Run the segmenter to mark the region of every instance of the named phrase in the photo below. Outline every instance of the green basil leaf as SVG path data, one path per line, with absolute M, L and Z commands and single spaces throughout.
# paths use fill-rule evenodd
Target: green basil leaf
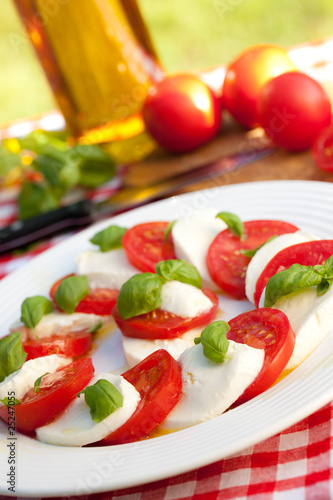
M 21 320 L 29 329 L 34 329 L 40 321 L 44 315 L 52 312 L 54 308 L 52 302 L 46 298 L 42 296 L 34 296 L 25 299 L 21 306 Z
M 122 247 L 122 239 L 127 229 L 116 225 L 112 225 L 107 228 L 95 234 L 89 241 L 94 244 L 99 246 L 101 251 L 104 252 Z
M 169 236 L 175 223 L 176 223 L 176 220 L 172 220 L 174 221 L 169 222 L 169 224 L 168 224 L 166 229 L 164 233 L 164 240 L 165 242 L 168 241 Z
M 59 286 L 56 292 L 55 299 L 58 306 L 64 311 L 70 314 L 74 312 L 76 307 L 83 298 L 89 294 L 89 285 L 88 280 L 86 276 L 69 276 L 62 281 Z
M 159 262 L 156 267 L 156 273 L 163 277 L 165 279 L 170 281 L 174 280 L 192 285 L 198 288 L 201 288 L 201 278 L 196 268 L 192 265 L 181 259 L 175 260 L 168 260 Z
M 18 198 L 19 208 L 19 219 L 26 219 L 34 216 L 40 213 L 43 213 L 58 208 L 59 204 L 59 194 L 51 187 L 41 182 L 32 182 L 24 181 Z
M 321 283 L 317 286 L 317 296 L 320 296 L 326 293 L 330 288 L 332 284 L 332 279 L 323 279 Z
M 80 185 L 91 188 L 96 187 L 110 180 L 115 175 L 115 162 L 107 153 L 97 146 L 93 145 L 77 145 L 72 148 L 71 153 L 72 157 L 76 153 L 80 172 Z
M 226 354 L 228 350 L 229 342 L 226 336 L 227 332 L 231 329 L 227 322 L 221 321 L 215 321 L 206 327 L 202 332 L 200 337 L 194 339 L 195 344 L 201 343 L 203 347 L 203 353 L 207 358 L 215 363 L 219 364 L 225 362 L 223 361 L 227 358 Z
M 36 380 L 34 383 L 34 390 L 37 394 L 40 390 L 40 385 L 43 378 L 51 372 L 47 372 L 45 373 L 38 378 Z
M 105 379 L 99 379 L 94 385 L 88 386 L 76 396 L 78 397 L 82 394 L 84 394 L 86 403 L 89 407 L 91 416 L 94 421 L 98 423 L 105 419 L 117 409 L 123 406 L 123 397 L 122 395 L 115 386 Z
M 96 325 L 91 327 L 88 331 L 88 332 L 92 333 L 96 333 L 103 325 L 103 323 L 101 321 L 96 324 Z
M 21 341 L 21 332 L 14 332 L 9 335 L 1 339 L 0 340 L 0 382 L 2 382 L 7 376 L 20 369 L 27 357 L 27 354 L 24 350 Z
M 12 406 L 16 405 L 21 404 L 21 401 L 15 398 L 14 398 L 5 397 L 4 399 L 0 399 L 0 400 L 4 405 L 5 406 Z M 14 399 L 14 403 L 13 400 L 13 398 Z
M 134 276 L 124 283 L 120 290 L 117 301 L 118 310 L 122 318 L 126 319 L 153 311 L 161 305 L 162 301 L 161 296 L 161 292 L 163 280 L 160 276 L 154 273 L 143 273 Z
M 312 266 L 303 266 L 299 264 L 293 264 L 291 267 L 272 276 L 268 282 L 266 287 L 265 300 L 265 307 L 272 307 L 281 297 L 304 288 L 319 285 L 322 280 L 322 275 L 317 272 Z
M 218 213 L 217 216 L 215 216 L 223 220 L 227 225 L 229 229 L 233 234 L 237 236 L 242 237 L 242 236 L 244 232 L 244 227 L 243 223 L 240 218 L 236 215 L 232 213 L 228 212 L 222 212 Z
M 277 237 L 277 235 L 274 235 L 266 240 L 265 242 L 255 248 L 251 249 L 241 249 L 240 252 L 243 255 L 252 258 L 257 252 L 260 249 L 265 245 Z
M 329 257 L 324 264 L 325 276 L 327 279 L 332 278 L 333 278 L 333 255 Z

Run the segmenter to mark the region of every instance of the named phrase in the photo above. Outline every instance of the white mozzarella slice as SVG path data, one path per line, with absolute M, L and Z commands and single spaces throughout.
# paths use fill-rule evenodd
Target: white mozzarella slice
M 202 286 L 214 290 L 218 290 L 217 285 L 212 280 L 209 274 L 206 263 L 206 256 L 209 247 L 217 235 L 222 231 L 228 227 L 220 218 L 216 218 L 217 212 L 214 208 L 208 208 L 197 213 L 187 215 L 177 220 L 172 228 L 172 235 L 175 252 L 177 258 L 183 259 L 196 267 L 202 279 Z
M 0 383 L 0 399 L 4 399 L 9 394 L 15 394 L 16 399 L 21 400 L 26 393 L 33 387 L 36 380 L 47 372 L 52 373 L 61 368 L 71 363 L 73 359 L 61 357 L 55 354 L 30 360 L 24 363 L 21 368 L 8 376 Z
M 298 231 L 281 235 L 273 239 L 258 250 L 249 263 L 246 274 L 246 295 L 249 301 L 253 303 L 254 301 L 254 297 L 257 281 L 264 269 L 274 256 L 283 249 L 293 245 L 319 239 L 319 238 L 312 234 L 304 231 Z
M 89 283 L 90 289 L 102 288 L 106 288 L 119 290 L 124 283 L 134 275 L 140 272 L 130 264 L 123 249 L 121 248 L 104 252 L 91 250 L 80 253 L 76 258 L 77 268 L 77 274 L 87 276 Z
M 156 350 L 163 349 L 167 351 L 177 360 L 183 352 L 188 348 L 194 346 L 194 337 L 199 337 L 203 328 L 199 327 L 190 330 L 178 338 L 172 339 L 164 339 L 148 340 L 133 338 L 122 336 L 123 348 L 125 358 L 130 367 L 134 366 Z
M 318 297 L 316 287 L 306 288 L 280 298 L 272 307 L 280 310 L 285 313 L 296 336 L 294 351 L 285 369 L 289 370 L 293 369 L 306 359 L 323 340 L 329 332 L 333 331 L 333 289 L 332 287 L 324 294 Z M 260 307 L 264 306 L 265 289 L 260 300 Z
M 236 343 L 230 340 L 227 354 L 228 358 L 221 364 L 217 364 L 204 357 L 201 343 L 185 350 L 179 359 L 182 367 L 183 389 L 182 398 L 161 425 L 162 429 L 176 430 L 200 423 L 219 415 L 230 407 L 254 380 L 262 368 L 264 360 L 264 350 L 253 348 L 244 344 Z
M 93 378 L 88 385 L 92 385 L 101 379 L 106 379 L 116 387 L 121 393 L 123 397 L 123 406 L 117 409 L 111 414 L 99 423 L 94 422 L 90 413 L 90 408 L 86 405 L 84 394 L 72 401 L 61 415 L 49 424 L 39 428 L 36 431 L 37 438 L 42 442 L 55 445 L 72 446 L 82 446 L 99 441 L 107 436 L 125 423 L 131 416 L 134 412 L 140 400 L 140 395 L 133 385 L 128 382 L 121 376 L 108 373 L 101 373 Z
M 162 300 L 161 309 L 162 309 L 178 316 L 185 318 L 192 318 L 210 310 L 213 304 L 210 299 L 198 288 L 189 284 L 178 282 L 180 281 L 167 281 L 162 287 L 161 296 Z

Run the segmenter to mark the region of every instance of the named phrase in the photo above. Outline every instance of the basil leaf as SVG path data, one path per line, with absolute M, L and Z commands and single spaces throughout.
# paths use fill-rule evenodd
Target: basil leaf
M 321 283 L 318 285 L 317 290 L 317 296 L 320 296 L 326 293 L 330 288 L 332 284 L 332 279 L 323 279 Z
M 236 215 L 232 213 L 228 212 L 221 212 L 215 216 L 223 220 L 227 225 L 229 229 L 233 234 L 237 236 L 242 237 L 242 236 L 244 232 L 244 227 L 243 223 L 240 218 Z
M 305 266 L 298 264 L 293 264 L 291 267 L 272 276 L 268 282 L 266 287 L 265 300 L 265 307 L 272 307 L 281 297 L 304 288 L 319 285 L 323 278 L 321 274 L 311 266 Z
M 77 155 L 77 159 L 80 172 L 80 184 L 86 187 L 94 188 L 110 180 L 115 175 L 115 162 L 107 153 L 97 146 L 93 145 L 77 145 L 72 148 L 71 155 Z
M 19 208 L 19 219 L 26 219 L 34 216 L 40 213 L 43 213 L 58 208 L 59 204 L 59 195 L 53 188 L 41 182 L 32 182 L 24 181 L 18 198 Z
M 0 383 L 9 375 L 21 368 L 27 357 L 27 354 L 24 350 L 21 341 L 21 332 L 14 332 L 9 335 L 1 339 L 0 340 Z
M 161 297 L 162 279 L 160 276 L 154 273 L 144 273 L 132 276 L 126 283 L 124 283 L 120 290 L 117 301 L 118 310 L 122 318 L 126 319 L 153 311 L 161 305 L 162 301 Z
M 99 246 L 101 251 L 104 252 L 118 248 L 122 247 L 122 239 L 127 229 L 116 225 L 112 225 L 107 228 L 95 234 L 89 241 L 94 244 Z
M 69 276 L 62 281 L 59 286 L 56 292 L 55 299 L 58 306 L 64 311 L 70 314 L 74 312 L 76 307 L 83 298 L 89 294 L 89 285 L 88 280 L 86 276 Z
M 277 237 L 277 235 L 274 235 L 266 240 L 265 242 L 255 248 L 251 249 L 241 249 L 240 252 L 243 255 L 252 258 L 257 252 L 260 249 L 265 245 Z
M 179 259 L 177 260 L 168 260 L 159 262 L 156 267 L 156 273 L 163 277 L 165 279 L 170 281 L 174 280 L 192 285 L 198 288 L 201 288 L 201 278 L 196 268 L 192 265 L 183 260 Z
M 174 221 L 169 222 L 169 224 L 168 224 L 166 229 L 164 233 L 164 240 L 165 242 L 168 241 L 169 236 L 175 223 L 176 223 L 176 220 L 172 220 Z
M 203 353 L 207 358 L 215 363 L 220 364 L 227 358 L 226 354 L 228 350 L 229 342 L 225 334 L 230 330 L 230 326 L 226 322 L 222 321 L 215 321 L 206 327 L 202 332 L 200 337 L 194 339 L 195 344 L 201 343 L 203 347 Z
M 326 261 L 324 264 L 325 276 L 327 279 L 332 278 L 333 278 L 333 255 L 331 255 Z
M 51 372 L 47 372 L 45 373 L 38 378 L 36 380 L 34 383 L 34 390 L 37 394 L 40 390 L 40 385 L 43 378 Z
M 123 406 L 123 397 L 122 395 L 115 386 L 105 379 L 99 379 L 94 385 L 88 386 L 76 396 L 78 397 L 82 394 L 84 394 L 86 403 L 89 407 L 91 416 L 94 421 L 98 423 L 105 419 L 117 409 Z
M 5 406 L 11 406 L 21 404 L 21 401 L 15 398 L 14 398 L 5 397 L 4 399 L 0 399 L 0 400 L 4 405 Z M 14 403 L 12 400 L 14 399 Z
M 103 323 L 101 321 L 96 324 L 96 325 L 91 327 L 88 331 L 88 332 L 92 333 L 96 333 L 103 325 Z
M 54 308 L 52 302 L 46 298 L 42 296 L 32 296 L 34 297 L 29 297 L 24 300 L 21 306 L 21 320 L 28 328 L 33 329 L 40 321 L 44 315 L 52 312 Z

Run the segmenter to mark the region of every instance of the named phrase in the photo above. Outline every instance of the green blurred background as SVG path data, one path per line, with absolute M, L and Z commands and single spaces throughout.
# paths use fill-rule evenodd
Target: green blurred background
M 276 43 L 286 46 L 333 35 L 333 7 L 332 0 L 304 0 L 293 2 L 285 0 L 138 0 L 164 67 L 170 72 L 199 69 L 227 62 L 247 46 L 258 43 Z M 1 0 L 0 31 L 0 58 L 1 62 L 0 81 L 0 123 L 10 120 L 53 109 L 55 105 L 47 84 L 28 40 L 23 30 L 11 0 Z

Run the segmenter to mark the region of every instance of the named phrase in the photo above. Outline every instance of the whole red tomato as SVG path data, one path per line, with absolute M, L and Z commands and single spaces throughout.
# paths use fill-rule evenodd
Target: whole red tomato
M 272 78 L 282 73 L 296 70 L 295 66 L 289 58 L 287 53 L 283 48 L 276 45 L 258 45 L 249 48 L 243 52 L 228 66 L 225 77 L 222 94 L 222 101 L 223 105 L 239 123 L 248 128 L 252 128 L 258 124 L 256 108 L 256 103 L 261 89 L 266 82 Z
M 323 129 L 312 145 L 311 150 L 312 156 L 317 166 L 321 169 L 326 171 L 333 172 L 333 125 Z
M 195 75 L 185 74 L 179 74 L 166 78 L 152 87 L 144 104 L 142 113 L 147 130 L 160 145 L 173 152 L 180 153 L 190 151 L 212 139 L 219 131 L 221 124 L 221 108 L 218 100 L 210 88 Z
M 260 124 L 264 129 L 267 135 L 278 145 L 292 151 L 300 151 L 309 148 L 322 129 L 329 125 L 331 121 L 331 104 L 328 96 L 322 86 L 316 81 L 307 75 L 299 72 L 284 73 L 269 81 L 263 88 L 258 100 L 258 115 Z

